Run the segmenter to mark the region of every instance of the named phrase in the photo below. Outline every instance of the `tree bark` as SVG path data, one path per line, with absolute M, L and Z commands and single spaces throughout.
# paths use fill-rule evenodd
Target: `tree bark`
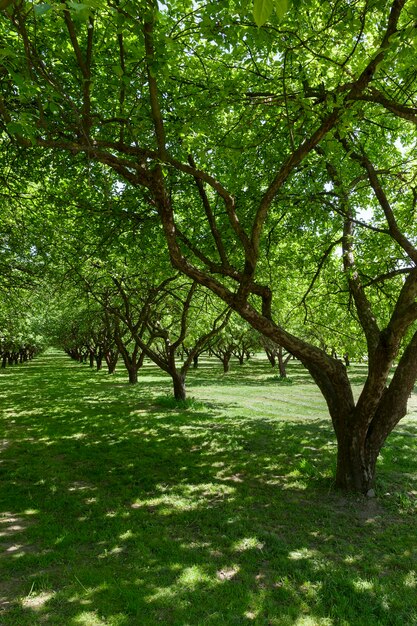
M 174 392 L 174 396 L 176 400 L 182 401 L 186 399 L 186 395 L 185 380 L 183 376 L 177 372 L 171 374 L 173 382 Z
M 276 364 L 276 358 L 274 353 L 266 348 L 265 347 L 265 352 L 270 363 L 272 368 L 274 368 Z
M 280 377 L 285 378 L 287 377 L 286 367 L 286 363 L 283 356 L 283 351 L 281 345 L 278 350 L 277 357 L 278 355 L 278 365 L 279 369 Z
M 223 372 L 225 373 L 229 372 L 230 366 L 230 356 L 226 354 L 222 356 Z
M 131 365 L 129 367 L 125 364 L 128 370 L 128 374 L 129 384 L 137 384 L 138 380 L 138 370 L 135 366 Z
M 117 354 L 106 353 L 105 355 L 105 359 L 107 366 L 108 370 L 108 374 L 113 374 L 115 371 L 118 360 L 118 354 L 116 353 Z
M 346 433 L 346 436 L 338 441 L 337 463 L 336 476 L 336 486 L 346 491 L 354 491 L 366 494 L 374 485 L 376 461 L 380 450 L 371 447 L 365 433 L 356 431 Z

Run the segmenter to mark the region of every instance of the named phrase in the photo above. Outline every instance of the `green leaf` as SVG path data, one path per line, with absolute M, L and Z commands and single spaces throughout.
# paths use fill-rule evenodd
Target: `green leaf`
M 70 10 L 74 11 L 75 15 L 82 20 L 87 20 L 91 16 L 92 10 L 90 5 L 84 3 L 71 1 L 72 2 L 68 2 L 68 6 Z
M 36 17 L 42 16 L 52 8 L 50 4 L 46 3 L 42 3 L 34 6 L 34 13 Z
M 24 132 L 24 127 L 21 123 L 12 121 L 12 122 L 7 123 L 6 127 L 9 133 L 13 135 L 13 134 L 22 135 Z
M 52 101 L 48 103 L 48 108 L 52 113 L 57 114 L 61 112 L 61 111 L 60 107 L 54 102 Z
M 274 6 L 274 0 L 254 0 L 253 15 L 256 23 L 258 27 L 262 26 L 268 19 L 272 13 Z
M 274 5 L 275 11 L 279 19 L 282 20 L 287 12 L 289 7 L 289 1 L 287 0 L 274 0 Z
M 0 49 L 0 58 L 4 58 L 17 55 L 13 49 L 7 47 L 3 47 L 1 48 Z
M 117 65 L 112 65 L 112 68 L 114 72 L 119 78 L 123 76 L 124 72 L 122 67 L 121 66 L 116 64 Z

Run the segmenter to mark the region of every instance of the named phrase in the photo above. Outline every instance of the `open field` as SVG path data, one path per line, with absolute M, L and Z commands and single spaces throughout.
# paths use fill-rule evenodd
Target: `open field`
M 188 392 L 196 400 L 181 410 L 163 397 L 171 393 L 171 380 L 150 365 L 143 366 L 138 386 L 128 386 L 123 369 L 113 377 L 75 363 L 57 352 L 49 352 L 32 362 L 0 372 L 0 551 L 0 626 L 128 626 L 173 625 L 374 626 L 417 626 L 417 395 L 411 396 L 409 413 L 389 439 L 378 464 L 377 499 L 347 496 L 334 491 L 333 480 L 336 446 L 323 399 L 299 364 L 289 365 L 290 384 L 280 383 L 265 359 L 257 359 L 240 367 L 233 361 L 231 373 L 224 375 L 218 362 L 205 361 L 189 375 Z M 365 366 L 353 366 L 350 371 L 359 391 Z

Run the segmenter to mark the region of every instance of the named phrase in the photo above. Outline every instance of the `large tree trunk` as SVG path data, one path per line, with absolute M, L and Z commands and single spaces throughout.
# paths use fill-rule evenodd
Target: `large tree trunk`
M 107 372 L 109 375 L 113 375 L 115 373 L 117 362 L 115 361 L 110 361 L 107 365 Z
M 376 461 L 380 450 L 371 446 L 368 438 L 358 432 L 351 432 L 345 438 L 338 441 L 336 480 L 336 486 L 344 490 L 360 492 L 365 494 L 370 492 L 374 485 Z
M 336 481 L 337 486 L 346 490 L 368 493 L 374 486 L 377 458 L 388 436 L 402 418 L 406 415 L 408 398 L 413 389 L 417 374 L 417 334 L 416 332 L 400 359 L 391 381 L 387 386 L 390 360 L 389 354 L 384 365 L 382 357 L 371 366 L 366 383 L 356 406 L 349 415 L 345 414 L 342 420 L 333 419 L 338 442 Z M 346 408 L 341 404 L 342 411 Z M 339 398 L 343 396 L 339 393 Z

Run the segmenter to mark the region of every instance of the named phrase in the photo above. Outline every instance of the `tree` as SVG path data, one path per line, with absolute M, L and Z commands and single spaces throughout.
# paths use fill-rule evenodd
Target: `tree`
M 235 346 L 233 354 L 238 360 L 241 366 L 245 361 L 249 360 L 251 356 L 259 345 L 257 333 L 246 323 L 242 323 L 242 320 L 235 316 L 240 323 L 236 323 L 235 319 L 232 319 L 231 327 L 231 331 L 235 340 Z
M 288 362 L 292 356 L 290 352 L 285 354 L 283 348 L 266 337 L 262 336 L 260 338 L 260 342 L 263 348 L 272 367 L 275 367 L 278 361 L 279 374 L 281 378 L 287 378 L 287 373 L 286 366 Z
M 182 1 L 161 5 L 160 13 L 153 2 L 131 5 L 61 3 L 37 4 L 28 10 L 19 2 L 8 6 L 2 20 L 3 50 L 0 111 L 5 134 L 22 146 L 66 151 L 106 165 L 136 188 L 136 201 L 159 213 L 173 265 L 196 282 L 211 290 L 257 330 L 299 358 L 308 369 L 326 399 L 338 442 L 337 485 L 365 492 L 373 486 L 376 460 L 384 441 L 406 410 L 407 398 L 417 374 L 417 336 L 415 332 L 417 280 L 414 212 L 415 196 L 415 167 L 416 75 L 412 60 L 416 18 L 414 2 L 403 0 L 352 3 L 342 0 L 321 3 L 311 0 L 288 12 L 283 20 L 259 29 L 233 4 L 218 2 L 192 8 Z M 276 231 L 283 232 L 281 244 L 274 250 L 276 276 L 286 276 L 282 267 L 303 238 L 311 242 L 304 269 L 310 272 L 316 258 L 314 287 L 324 280 L 331 259 L 367 345 L 369 374 L 359 400 L 355 403 L 344 364 L 304 337 L 282 326 L 273 306 L 276 280 L 269 281 L 265 254 Z M 381 242 L 389 257 L 382 273 L 370 257 L 381 257 Z M 387 294 L 382 308 L 376 301 L 381 284 Z M 397 358 L 398 363 L 390 383 L 390 369 Z M 363 216 L 369 205 L 373 218 Z
M 201 315 L 203 301 L 208 298 L 196 284 L 178 280 L 178 276 L 172 275 L 157 284 L 148 284 L 146 280 L 134 281 L 130 278 L 112 277 L 122 302 L 120 309 L 111 304 L 107 307 L 127 328 L 136 346 L 160 368 L 172 377 L 174 396 L 177 400 L 186 400 L 186 377 L 195 355 L 199 354 L 212 338 L 217 335 L 228 322 L 230 311 L 216 311 L 216 307 L 211 307 L 210 314 L 205 316 L 205 326 L 196 328 L 196 323 L 192 332 L 194 312 L 197 308 Z M 188 337 L 188 352 L 182 364 L 178 363 L 178 352 L 185 342 Z
M 210 344 L 210 353 L 220 360 L 223 366 L 223 372 L 225 373 L 229 372 L 230 366 L 230 360 L 234 352 L 236 346 L 235 341 L 228 327 L 223 332 L 216 337 L 214 339 Z

